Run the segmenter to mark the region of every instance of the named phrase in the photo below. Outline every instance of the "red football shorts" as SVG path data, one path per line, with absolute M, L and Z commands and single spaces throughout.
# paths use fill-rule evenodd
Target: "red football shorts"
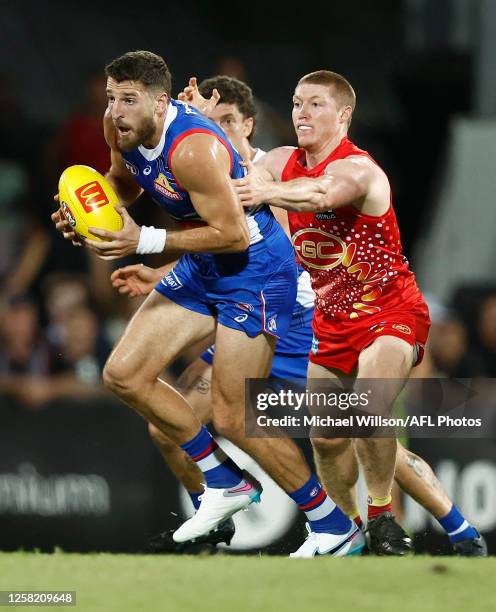
M 313 324 L 314 337 L 309 357 L 310 361 L 328 368 L 337 369 L 347 374 L 351 373 L 357 366 L 360 353 L 371 344 L 380 336 L 394 336 L 404 340 L 413 346 L 418 346 L 418 358 L 414 365 L 418 365 L 422 360 L 431 322 L 425 302 L 421 301 L 408 307 L 384 310 L 376 314 L 347 321 L 333 321 L 326 318 L 316 307 L 314 315 Z

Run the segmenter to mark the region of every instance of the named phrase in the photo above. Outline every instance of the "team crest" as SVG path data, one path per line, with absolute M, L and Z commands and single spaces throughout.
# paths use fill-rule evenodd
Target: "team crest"
M 182 196 L 176 192 L 170 184 L 165 174 L 162 173 L 161 172 L 154 182 L 154 186 L 155 190 L 165 197 L 170 199 L 177 200 L 181 200 Z
M 276 332 L 277 331 L 277 327 L 276 316 L 270 318 L 267 323 L 267 330 L 272 333 Z

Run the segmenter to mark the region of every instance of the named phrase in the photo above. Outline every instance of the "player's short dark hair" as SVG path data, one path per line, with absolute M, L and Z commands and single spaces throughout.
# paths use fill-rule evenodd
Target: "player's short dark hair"
M 217 89 L 220 95 L 220 103 L 232 104 L 236 106 L 244 119 L 253 118 L 253 128 L 248 140 L 251 140 L 255 133 L 256 117 L 257 111 L 252 90 L 247 84 L 233 77 L 219 75 L 203 80 L 199 85 L 199 90 L 202 96 L 210 99 L 213 89 Z
M 105 68 L 105 72 L 106 76 L 111 78 L 118 82 L 127 81 L 138 81 L 147 87 L 155 89 L 159 89 L 166 92 L 169 97 L 171 96 L 171 74 L 165 60 L 160 56 L 152 52 L 143 50 L 128 52 L 109 63 Z
M 319 70 L 303 76 L 299 81 L 298 85 L 306 83 L 328 86 L 331 90 L 331 94 L 336 100 L 339 107 L 350 106 L 353 112 L 356 105 L 356 95 L 354 89 L 346 78 L 339 74 L 328 70 Z

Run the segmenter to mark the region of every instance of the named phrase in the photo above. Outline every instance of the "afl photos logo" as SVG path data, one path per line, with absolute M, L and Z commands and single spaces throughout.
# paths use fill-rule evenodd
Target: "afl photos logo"
M 321 229 L 305 228 L 295 233 L 293 237 L 293 245 L 301 261 L 310 268 L 323 270 L 328 269 L 332 269 L 338 266 L 346 256 L 347 250 L 345 243 L 339 238 Z
M 86 213 L 88 213 L 109 203 L 109 200 L 103 188 L 98 181 L 93 181 L 82 186 L 75 191 L 75 194 Z

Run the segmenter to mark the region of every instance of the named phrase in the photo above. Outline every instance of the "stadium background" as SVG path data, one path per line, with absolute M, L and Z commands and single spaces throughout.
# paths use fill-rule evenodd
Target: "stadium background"
M 101 67 L 125 50 L 147 48 L 163 54 L 173 72 L 176 95 L 192 73 L 200 78 L 226 72 L 247 80 L 259 100 L 259 127 L 255 143 L 265 148 L 293 142 L 289 98 L 300 75 L 319 68 L 330 68 L 347 76 L 359 94 L 351 134 L 360 146 L 370 151 L 390 174 L 405 251 L 430 302 L 433 327 L 422 376 L 496 377 L 496 276 L 494 270 L 494 163 L 496 148 L 496 3 L 489 0 L 364 0 L 345 3 L 319 2 L 294 9 L 285 4 L 188 2 L 161 7 L 132 3 L 0 2 L 0 275 L 2 291 L 0 317 L 0 549 L 145 550 L 147 535 L 171 525 L 182 509 L 178 490 L 148 439 L 143 422 L 99 387 L 99 374 L 110 348 L 138 303 L 118 299 L 107 282 L 110 268 L 58 238 L 48 220 L 60 170 L 73 163 L 87 163 L 105 172 L 108 156 L 99 128 L 105 101 Z M 494 438 L 481 441 L 411 441 L 432 464 L 460 508 L 487 535 L 493 552 L 496 545 L 496 446 Z M 414 502 L 402 500 L 403 523 L 417 534 L 417 549 L 442 550 L 444 540 Z M 270 551 L 283 552 L 302 534 L 286 507 L 287 531 L 271 542 Z M 138 222 L 161 222 L 157 211 L 146 200 L 131 209 Z M 200 350 L 195 347 L 167 374 L 171 381 Z M 252 529 L 261 530 L 260 518 L 253 516 Z

